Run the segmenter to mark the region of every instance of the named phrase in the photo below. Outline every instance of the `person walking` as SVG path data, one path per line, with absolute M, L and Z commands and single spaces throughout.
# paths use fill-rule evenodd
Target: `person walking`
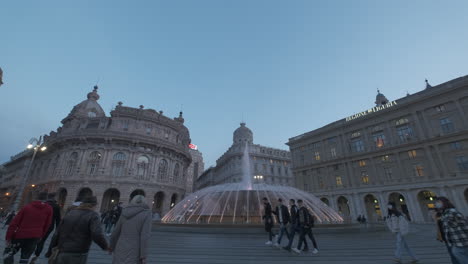
M 312 252 L 314 254 L 318 254 L 318 247 L 314 235 L 313 237 L 312 228 L 314 225 L 314 221 L 313 217 L 305 206 L 302 200 L 298 200 L 299 211 L 298 212 L 298 222 L 300 231 L 300 235 L 298 244 L 297 248 L 291 249 L 295 252 L 299 254 L 301 253 L 302 244 L 306 242 L 306 235 L 311 240 L 314 248 Z M 307 252 L 309 249 L 306 243 L 303 250 L 302 248 L 302 252 Z
M 440 222 L 441 220 L 441 229 L 440 229 L 443 240 L 446 244 L 450 254 L 453 264 L 463 264 L 468 263 L 468 222 L 466 218 L 459 212 L 456 209 L 450 201 L 445 197 L 438 197 L 437 196 L 435 206 L 441 213 Z
M 93 240 L 101 249 L 110 251 L 102 230 L 98 213 L 95 210 L 97 204 L 97 200 L 95 196 L 89 196 L 83 198 L 80 205 L 76 208 L 68 212 L 63 219 L 59 227 L 55 233 L 49 247 L 46 257 L 50 257 L 53 250 L 57 249 L 59 252 L 55 260 L 55 264 L 86 264 L 89 250 Z
M 287 207 L 283 204 L 283 200 L 280 197 L 278 200 L 278 205 L 277 205 L 273 214 L 275 214 L 278 222 L 280 226 L 279 230 L 279 234 L 274 244 L 275 247 L 280 247 L 282 238 L 285 233 L 289 240 L 289 236 L 290 237 L 289 233 L 287 229 L 290 221 L 290 215 Z
M 300 229 L 299 225 L 298 216 L 299 208 L 296 206 L 294 198 L 289 200 L 290 210 L 290 219 L 291 221 L 289 227 L 289 242 L 287 246 L 282 248 L 288 251 L 291 251 L 295 235 L 296 232 L 300 234 Z M 308 241 L 304 240 L 305 247 L 308 247 L 307 242 Z
M 268 245 L 272 245 L 273 244 L 272 239 L 273 235 L 272 232 L 273 224 L 272 209 L 271 205 L 266 197 L 265 196 L 262 200 L 264 205 L 264 214 L 262 218 L 264 220 L 265 230 L 269 235 L 269 240 L 264 244 Z
M 29 263 L 29 260 L 41 238 L 45 236 L 51 224 L 53 215 L 53 209 L 45 201 L 47 198 L 47 193 L 42 192 L 37 195 L 37 200 L 30 203 L 23 207 L 13 219 L 6 233 L 6 247 L 3 254 L 4 258 L 4 264 L 14 264 L 14 256 L 20 249 L 21 251 L 20 263 Z
M 148 242 L 150 237 L 152 224 L 152 215 L 148 205 L 145 202 L 145 197 L 142 195 L 137 195 L 131 199 L 130 205 L 123 209 L 120 217 L 110 238 L 110 246 L 113 256 L 112 264 L 145 264 L 147 259 Z
M 406 218 L 401 212 L 397 210 L 395 203 L 391 202 L 387 204 L 388 210 L 388 215 L 386 218 L 386 222 L 387 226 L 392 233 L 396 235 L 396 244 L 395 257 L 394 262 L 399 263 L 403 263 L 401 259 L 402 257 L 402 253 L 403 247 L 412 259 L 412 264 L 418 263 L 419 261 L 418 259 L 409 247 L 404 237 L 409 233 L 409 224 Z
M 52 222 L 47 232 L 44 236 L 39 242 L 36 247 L 35 253 L 35 257 L 31 260 L 30 264 L 34 264 L 42 252 L 45 243 L 50 234 L 52 233 L 54 229 L 58 227 L 61 221 L 61 215 L 60 211 L 61 211 L 60 207 L 55 199 L 55 193 L 48 193 L 48 198 L 46 202 L 51 207 L 53 211 Z
M 442 215 L 442 210 L 436 208 L 436 210 L 433 216 L 434 219 L 436 223 L 436 227 L 437 233 L 436 239 L 441 242 L 445 244 L 446 247 L 450 257 L 452 263 L 457 264 L 459 264 L 452 252 L 452 251 L 445 238 L 442 220 L 441 221 Z

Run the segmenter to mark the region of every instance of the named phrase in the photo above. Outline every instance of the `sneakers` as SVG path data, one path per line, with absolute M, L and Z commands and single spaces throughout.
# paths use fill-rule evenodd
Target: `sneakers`
M 272 245 L 273 244 L 272 241 L 268 241 L 264 244 L 267 245 Z
M 300 250 L 296 248 L 292 248 L 292 251 L 298 254 L 302 253 L 301 252 Z
M 318 254 L 318 252 L 319 252 L 317 248 L 314 248 L 312 251 L 313 254 Z

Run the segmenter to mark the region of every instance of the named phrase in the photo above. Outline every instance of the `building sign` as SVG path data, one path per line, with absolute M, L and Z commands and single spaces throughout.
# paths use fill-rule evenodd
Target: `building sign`
M 195 150 L 199 149 L 198 148 L 198 146 L 194 144 L 189 144 L 189 148 Z
M 348 117 L 346 118 L 346 122 L 374 113 L 384 109 L 386 109 L 394 106 L 398 104 L 397 103 L 396 101 L 393 101 L 381 106 L 377 106 L 365 111 L 359 113 Z

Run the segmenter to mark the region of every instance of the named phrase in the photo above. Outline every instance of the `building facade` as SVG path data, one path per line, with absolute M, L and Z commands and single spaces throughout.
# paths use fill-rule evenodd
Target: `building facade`
M 316 130 L 291 138 L 288 143 L 292 154 L 293 171 L 296 182 L 296 187 L 313 193 L 339 212 L 349 221 L 355 220 L 359 215 L 364 215 L 371 221 L 381 220 L 386 214 L 386 204 L 393 201 L 411 219 L 416 222 L 432 222 L 431 211 L 434 206 L 434 198 L 438 196 L 447 196 L 461 212 L 468 213 L 468 75 L 433 87 L 427 83 L 425 90 L 393 101 L 387 100 L 385 96 L 379 92 L 376 99 L 376 106 L 368 110 L 329 124 Z
M 226 183 L 239 182 L 243 181 L 244 173 L 242 160 L 246 147 L 248 153 L 251 175 L 253 183 L 264 183 L 276 185 L 293 185 L 293 181 L 291 167 L 290 155 L 289 151 L 267 147 L 253 143 L 253 134 L 251 130 L 247 128 L 245 123 L 241 123 L 240 127 L 235 130 L 233 136 L 233 143 L 229 149 L 216 161 L 216 166 L 211 168 L 197 179 L 197 190 L 204 187 Z
M 184 196 L 186 191 L 188 170 L 192 157 L 189 149 L 190 139 L 189 131 L 184 125 L 184 120 L 181 112 L 179 117 L 171 119 L 152 109 L 146 109 L 142 106 L 135 108 L 124 106 L 120 101 L 108 117 L 98 103 L 99 97 L 96 86 L 93 91 L 87 94 L 87 99 L 74 107 L 67 117 L 62 120 L 62 126 L 44 137 L 44 143 L 47 147 L 46 151 L 38 153 L 32 165 L 23 202 L 27 202 L 32 199 L 32 194 L 39 191 L 56 192 L 59 204 L 66 207 L 78 197 L 92 194 L 98 197 L 100 211 L 105 211 L 119 202 L 127 203 L 132 195 L 145 194 L 149 205 L 153 205 L 153 213 L 164 214 Z M 14 199 L 20 180 L 24 177 L 31 158 L 32 151 L 23 151 L 4 164 L 5 170 L 0 188 L 0 201 L 3 207 L 8 207 Z
M 188 169 L 187 175 L 186 186 L 186 194 L 189 194 L 193 192 L 196 179 L 203 173 L 204 169 L 203 155 L 202 154 L 196 147 L 192 147 L 190 150 L 191 158 L 192 156 L 192 161 Z

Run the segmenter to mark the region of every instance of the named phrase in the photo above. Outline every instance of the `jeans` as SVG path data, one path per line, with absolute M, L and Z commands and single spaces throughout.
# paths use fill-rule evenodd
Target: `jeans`
M 396 245 L 395 258 L 397 259 L 401 259 L 402 255 L 402 252 L 403 248 L 406 249 L 406 250 L 408 254 L 412 259 L 416 260 L 418 259 L 411 250 L 408 245 L 404 237 L 403 237 L 400 232 L 396 233 Z
M 76 253 L 67 253 L 63 252 L 65 253 L 59 253 L 55 264 L 86 264 L 87 262 L 87 260 L 88 254 Z
M 454 258 L 452 259 L 452 263 L 457 264 L 468 263 L 468 247 L 459 247 L 453 246 L 450 248 Z M 453 260 L 455 259 L 456 261 Z
M 15 239 L 11 241 L 11 245 L 10 246 L 5 248 L 3 255 L 4 264 L 13 264 L 14 262 L 14 256 L 20 249 L 21 251 L 21 257 L 19 263 L 28 263 L 31 256 L 33 254 L 37 244 L 39 242 L 39 238 L 32 238 L 30 239 Z
M 287 229 L 287 226 L 283 224 L 280 224 L 280 229 L 279 236 L 277 242 L 279 244 L 281 244 L 282 236 L 283 238 L 284 233 L 286 233 L 286 235 L 289 239 L 290 235 Z
M 292 246 L 294 239 L 296 231 L 298 233 L 300 233 L 300 227 L 296 224 L 290 224 L 289 238 L 289 242 L 286 248 L 290 249 Z M 308 248 L 307 242 L 305 239 L 304 242 L 305 248 Z
M 450 246 L 445 242 L 444 243 L 448 251 L 452 264 L 461 264 L 455 257 L 452 252 L 452 250 Z
M 317 244 L 312 232 L 312 230 L 310 227 L 306 228 L 307 227 L 302 227 L 301 230 L 297 249 L 301 249 L 302 245 L 302 243 L 305 243 L 305 245 L 304 249 L 308 249 L 308 247 L 306 241 L 306 234 L 312 242 L 315 249 L 316 247 L 317 249 Z

